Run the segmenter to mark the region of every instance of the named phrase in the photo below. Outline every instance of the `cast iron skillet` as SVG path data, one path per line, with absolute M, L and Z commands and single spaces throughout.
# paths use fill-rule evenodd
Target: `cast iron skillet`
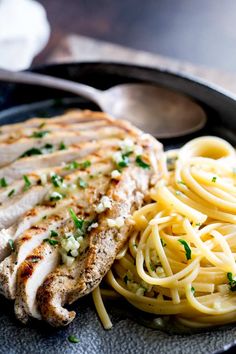
M 90 298 L 90 296 L 74 304 L 73 308 L 78 311 L 78 316 L 72 324 L 65 328 L 59 330 L 53 329 L 44 323 L 33 321 L 26 328 L 15 320 L 13 310 L 13 304 L 0 297 L 0 353 L 48 353 L 88 353 L 92 354 L 99 353 L 179 353 L 190 354 L 223 352 L 233 345 L 236 337 L 236 329 L 233 325 L 210 330 L 205 330 L 199 333 L 181 333 L 183 329 L 172 327 L 172 320 L 165 319 L 167 323 L 167 333 L 156 329 L 146 328 L 147 324 L 156 327 L 155 320 L 151 322 L 150 317 L 134 310 L 124 302 L 118 303 L 109 303 L 108 308 L 114 327 L 109 331 L 104 331 L 97 317 Z M 147 82 L 161 85 L 186 94 L 193 98 L 205 109 L 208 119 L 206 127 L 196 134 L 186 136 L 178 139 L 162 140 L 166 148 L 177 147 L 196 136 L 211 134 L 225 138 L 231 143 L 236 145 L 236 97 L 210 85 L 189 77 L 155 69 L 126 65 L 106 63 L 70 63 L 72 64 L 51 65 L 35 69 L 35 71 L 51 75 L 85 83 L 100 89 L 106 89 L 117 84 L 131 82 Z M 22 121 L 36 115 L 49 117 L 62 112 L 67 108 L 74 107 L 96 109 L 97 107 L 81 98 L 51 89 L 44 89 L 34 86 L 19 85 L 0 83 L 0 125 L 13 122 Z M 67 337 L 73 333 L 80 339 L 80 343 L 74 344 L 68 342 Z

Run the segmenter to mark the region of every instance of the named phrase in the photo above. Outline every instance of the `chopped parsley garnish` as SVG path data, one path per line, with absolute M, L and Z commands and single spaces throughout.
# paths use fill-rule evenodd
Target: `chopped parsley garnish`
M 83 219 L 79 219 L 72 208 L 70 208 L 69 211 L 71 217 L 74 223 L 75 227 L 75 228 L 80 230 L 82 229 L 84 224 L 84 220 Z
M 196 223 L 195 226 L 201 226 L 201 223 Z
M 191 290 L 191 291 L 194 295 L 195 292 L 195 289 L 192 285 Z
M 186 259 L 188 260 L 191 259 L 191 249 L 186 241 L 182 239 L 177 240 L 184 246 L 185 251 L 186 255 Z
M 14 242 L 11 238 L 10 240 L 9 238 L 8 243 L 11 249 L 11 251 L 14 251 L 15 247 L 14 249 Z
M 80 341 L 76 336 L 72 335 L 68 336 L 68 341 L 72 343 L 79 343 Z
M 58 235 L 58 233 L 54 230 L 50 230 L 50 236 L 53 237 L 57 237 Z
M 145 169 L 150 169 L 150 164 L 148 164 L 145 162 L 143 160 L 141 155 L 139 155 L 135 158 L 137 159 L 135 160 L 137 165 L 142 168 Z
M 180 181 L 179 179 L 178 184 L 186 185 L 185 182 L 184 183 L 181 179 Z
M 45 144 L 42 148 L 41 151 L 42 149 L 42 154 L 44 154 L 51 153 L 53 150 L 53 145 L 48 143 L 49 144 Z
M 46 215 L 42 217 L 42 220 L 45 220 L 47 217 L 47 215 Z
M 42 131 L 37 131 L 33 132 L 33 134 L 29 137 L 32 138 L 42 138 L 46 136 L 46 135 L 50 133 L 50 132 L 49 130 L 46 130 Z
M 36 148 L 33 148 L 28 150 L 20 156 L 21 158 L 25 157 L 29 157 L 35 155 L 42 155 L 42 151 L 41 150 Z
M 8 196 L 9 198 L 13 196 L 15 192 L 15 189 L 12 189 L 8 194 Z
M 0 187 L 4 188 L 8 186 L 8 184 L 5 178 L 4 177 L 0 179 Z
M 176 156 L 172 157 L 168 157 L 167 159 L 167 163 L 168 169 L 170 171 L 174 170 L 175 166 L 175 162 L 177 161 L 178 157 Z
M 150 267 L 153 272 L 154 270 L 155 272 L 156 268 L 153 263 L 150 262 Z
M 82 169 L 86 169 L 87 167 L 91 166 L 91 162 L 88 160 L 85 161 L 80 163 L 76 162 L 78 161 L 73 161 L 65 166 L 64 169 L 67 170 L 73 170 L 78 168 Z
M 63 141 L 59 144 L 59 150 L 66 150 L 67 148 Z
M 23 175 L 23 177 L 25 184 L 23 190 L 25 191 L 29 189 L 31 185 L 31 183 L 28 177 L 29 176 Z
M 46 122 L 42 122 L 38 127 L 40 129 L 42 129 L 46 124 Z
M 212 183 L 213 181 L 215 184 L 217 177 L 215 175 L 212 179 Z
M 236 291 L 236 279 L 235 281 L 231 272 L 228 272 L 227 275 L 227 277 L 229 281 L 229 286 L 231 291 Z
M 50 197 L 49 200 L 52 201 L 57 201 L 63 199 L 63 195 L 62 194 L 57 192 L 53 192 Z
M 177 195 L 181 195 L 181 192 L 180 191 L 176 191 L 175 194 Z
M 122 160 L 121 160 L 116 164 L 121 168 L 123 168 L 128 166 L 129 164 L 129 160 L 128 156 L 124 155 L 122 155 Z
M 163 248 L 164 246 L 165 248 L 166 244 L 162 238 L 161 237 L 161 242 Z
M 124 279 L 125 284 L 127 284 L 129 280 L 128 276 L 126 275 L 125 274 L 123 281 Z
M 42 241 L 45 242 L 46 242 L 53 246 L 57 245 L 59 242 L 56 240 L 47 238 Z
M 129 151 L 125 153 L 122 153 L 122 158 L 127 157 L 129 157 L 133 152 L 134 151 Z
M 63 178 L 60 176 L 56 174 L 53 174 L 51 177 L 51 181 L 55 188 L 56 187 L 61 187 L 61 186 L 63 182 Z
M 85 189 L 87 187 L 88 183 L 81 178 L 78 178 L 78 185 L 80 188 Z
M 87 160 L 81 163 L 79 163 L 79 167 L 82 169 L 86 169 L 86 168 L 91 166 L 91 161 Z
M 28 157 L 36 155 L 40 155 L 50 153 L 53 151 L 53 145 L 51 144 L 45 144 L 42 148 L 38 149 L 40 148 L 33 148 L 28 150 L 21 155 L 20 158 Z

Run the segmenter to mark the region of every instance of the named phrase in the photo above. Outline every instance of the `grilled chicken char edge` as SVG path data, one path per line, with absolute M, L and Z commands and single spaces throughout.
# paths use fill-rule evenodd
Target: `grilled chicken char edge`
M 49 119 L 35 118 L 22 123 L 2 126 L 0 130 L 0 293 L 6 297 L 15 301 L 15 313 L 18 319 L 25 323 L 31 318 L 44 319 L 54 327 L 68 325 L 75 318 L 75 312 L 67 310 L 65 306 L 87 294 L 97 287 L 110 268 L 117 254 L 125 244 L 133 228 L 130 218 L 131 214 L 141 206 L 148 195 L 150 188 L 164 174 L 162 145 L 151 136 L 142 132 L 127 122 L 114 119 L 101 112 L 72 110 L 63 115 Z

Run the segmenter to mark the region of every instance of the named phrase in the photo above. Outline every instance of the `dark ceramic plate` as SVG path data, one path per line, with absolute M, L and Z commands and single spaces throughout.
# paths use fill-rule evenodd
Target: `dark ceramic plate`
M 0 297 L 0 353 L 20 353 L 48 353 L 87 353 L 91 354 L 114 353 L 182 353 L 187 354 L 224 352 L 233 345 L 236 338 L 236 326 L 223 327 L 198 333 L 181 334 L 181 330 L 172 326 L 172 320 L 168 322 L 167 332 L 145 327 L 148 323 L 154 325 L 156 321 L 150 322 L 150 317 L 132 309 L 124 302 L 108 304 L 108 308 L 114 327 L 109 331 L 104 331 L 97 317 L 90 298 L 90 296 L 72 306 L 79 312 L 74 322 L 66 328 L 56 330 L 51 328 L 42 322 L 32 322 L 27 327 L 23 326 L 14 319 L 13 304 Z M 36 71 L 85 83 L 101 89 L 105 89 L 120 83 L 135 82 L 150 82 L 170 88 L 186 94 L 198 101 L 207 113 L 208 121 L 206 126 L 198 135 L 213 134 L 224 138 L 236 146 L 236 98 L 231 95 L 198 80 L 163 71 L 147 68 L 124 65 L 104 63 L 83 63 L 79 64 L 71 64 L 53 65 L 40 68 Z M 54 90 L 28 86 L 0 83 L 0 125 L 24 120 L 35 115 L 48 117 L 63 112 L 66 108 L 73 107 L 96 109 L 94 105 L 78 97 Z M 181 138 L 162 141 L 166 148 L 179 146 L 196 135 L 190 135 Z M 77 344 L 71 344 L 67 339 L 70 334 L 76 335 L 81 341 Z

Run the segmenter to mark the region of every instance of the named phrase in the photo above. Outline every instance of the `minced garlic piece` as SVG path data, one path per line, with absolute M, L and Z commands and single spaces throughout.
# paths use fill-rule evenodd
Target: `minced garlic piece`
M 156 272 L 157 274 L 160 278 L 164 278 L 166 275 L 164 271 L 163 267 L 159 266 L 156 268 Z
M 93 223 L 89 226 L 87 230 L 88 232 L 92 230 L 93 229 L 98 227 L 98 223 L 96 222 Z
M 136 145 L 134 149 L 135 156 L 136 154 L 138 156 L 143 154 L 143 150 L 142 146 L 138 145 Z
M 113 227 L 120 228 L 124 225 L 124 218 L 122 217 L 118 217 L 115 219 L 107 219 L 107 223 L 109 227 Z
M 95 210 L 97 213 L 101 213 L 107 209 L 111 209 L 111 205 L 112 206 L 110 198 L 106 196 L 103 196 L 100 201 L 98 205 L 97 205 Z
M 220 310 L 221 308 L 221 302 L 216 300 L 215 302 L 214 300 L 213 307 L 215 310 Z
M 120 171 L 116 170 L 113 170 L 111 173 L 112 180 L 113 179 L 119 179 L 119 178 L 121 175 Z
M 123 157 L 121 152 L 119 151 L 118 151 L 114 153 L 112 157 L 113 161 L 117 164 L 119 164 L 122 160 L 123 162 Z
M 65 253 L 61 253 L 62 259 L 63 264 L 64 264 L 69 267 L 72 265 L 75 259 L 74 257 L 69 256 Z
M 128 138 L 125 139 L 121 141 L 120 140 L 119 146 L 123 153 L 125 153 L 132 152 L 134 147 L 134 143 L 132 139 Z
M 69 236 L 68 238 L 64 239 L 61 241 L 61 245 L 64 250 L 68 252 L 74 250 L 78 250 L 80 247 L 80 243 L 75 239 L 73 235 Z
M 47 174 L 45 173 L 41 173 L 43 174 L 39 174 L 39 175 L 41 182 L 42 185 L 46 185 L 47 181 Z
M 225 295 L 229 293 L 230 292 L 229 285 L 227 284 L 222 284 L 217 286 L 217 290 L 223 295 Z
M 136 292 L 136 295 L 140 296 L 144 296 L 145 291 L 146 291 L 143 287 L 139 287 Z

